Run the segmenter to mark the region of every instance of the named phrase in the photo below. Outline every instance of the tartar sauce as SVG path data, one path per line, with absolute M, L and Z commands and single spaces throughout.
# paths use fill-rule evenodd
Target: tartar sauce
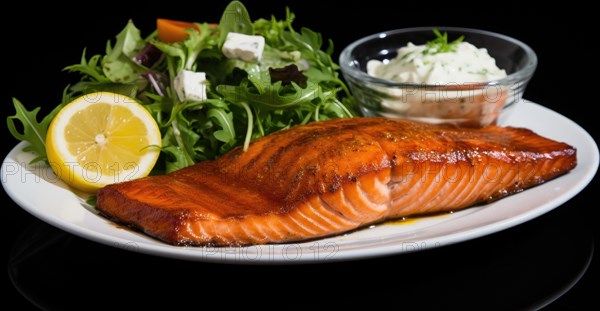
M 444 52 L 438 52 L 425 45 L 415 45 L 411 43 L 399 49 L 397 56 L 393 59 L 382 62 L 378 60 L 372 60 L 367 63 L 367 74 L 392 81 L 402 82 L 432 84 L 463 83 L 469 83 L 486 82 L 500 79 L 506 76 L 506 71 L 498 68 L 494 59 L 490 56 L 485 48 L 478 48 L 468 42 L 459 42 L 452 51 Z

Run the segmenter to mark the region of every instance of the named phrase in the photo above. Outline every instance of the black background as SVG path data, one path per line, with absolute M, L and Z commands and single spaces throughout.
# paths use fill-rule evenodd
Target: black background
M 93 309 L 105 307 L 181 305 L 201 309 L 211 300 L 224 307 L 236 304 L 282 308 L 298 305 L 321 306 L 323 300 L 333 306 L 380 305 L 389 304 L 394 307 L 453 307 L 487 309 L 535 309 L 548 304 L 547 309 L 594 309 L 600 306 L 596 293 L 599 285 L 597 256 L 592 256 L 598 236 L 598 224 L 594 209 L 597 204 L 598 177 L 589 186 L 573 199 L 549 213 L 517 227 L 476 240 L 417 253 L 344 263 L 301 266 L 241 266 L 206 264 L 153 257 L 104 246 L 70 235 L 41 222 L 25 212 L 2 192 L 4 255 L 7 264 L 3 304 L 13 304 L 22 309 L 40 307 L 46 309 Z M 363 1 L 357 4 L 316 1 L 246 2 L 252 19 L 271 16 L 284 17 L 286 4 L 296 13 L 295 27 L 306 26 L 335 41 L 336 55 L 350 42 L 368 34 L 391 29 L 419 26 L 455 26 L 477 28 L 503 33 L 528 43 L 538 53 L 539 65 L 524 97 L 556 111 L 575 121 L 597 139 L 598 116 L 590 110 L 598 104 L 596 50 L 590 43 L 595 40 L 593 10 L 571 3 L 542 10 L 523 8 L 520 3 L 458 5 L 454 2 L 438 5 L 427 2 L 390 4 L 380 1 Z M 2 78 L 0 97 L 3 118 L 14 113 L 10 99 L 15 96 L 29 108 L 41 106 L 43 116 L 59 102 L 64 86 L 75 78 L 60 70 L 66 66 L 78 62 L 83 48 L 87 46 L 88 54 L 103 53 L 106 40 L 114 37 L 131 17 L 145 35 L 154 29 L 156 17 L 195 21 L 217 22 L 227 1 L 194 1 L 186 5 L 174 1 L 154 5 L 143 2 L 102 2 L 70 6 L 53 3 L 38 5 L 23 1 L 3 11 L 1 44 Z M 2 158 L 17 143 L 2 124 Z

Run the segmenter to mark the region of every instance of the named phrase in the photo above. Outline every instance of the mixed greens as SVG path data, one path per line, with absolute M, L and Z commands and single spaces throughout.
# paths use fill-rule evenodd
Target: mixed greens
M 36 161 L 45 159 L 44 137 L 48 126 L 60 108 L 75 98 L 88 93 L 103 91 L 118 93 L 135 98 L 147 108 L 158 123 L 162 134 L 162 164 L 157 165 L 157 170 L 169 172 L 191 165 L 199 161 L 216 158 L 237 146 L 247 147 L 250 141 L 276 131 L 313 121 L 354 116 L 353 101 L 346 86 L 339 76 L 338 67 L 332 60 L 333 44 L 330 39 L 324 51 L 321 35 L 305 27 L 297 31 L 291 26 L 295 16 L 287 8 L 285 19 L 259 19 L 252 22 L 246 9 L 241 2 L 233 1 L 226 8 L 218 25 L 194 22 L 193 27 L 186 29 L 187 37 L 184 41 L 168 43 L 160 40 L 156 30 L 144 39 L 131 20 L 117 36 L 114 44 L 108 41 L 104 55 L 94 55 L 88 58 L 85 49 L 80 62 L 64 69 L 80 76 L 79 82 L 65 89 L 61 103 L 39 123 L 37 116 L 39 108 L 29 111 L 17 100 L 13 100 L 17 113 L 7 119 L 9 131 L 18 139 L 28 141 L 31 145 L 28 149 L 38 154 Z M 265 45 L 260 62 L 250 62 L 225 57 L 221 49 L 229 32 L 265 37 Z M 188 99 L 181 101 L 175 92 L 174 81 L 178 73 L 183 70 L 207 73 L 206 99 L 198 101 Z M 22 124 L 23 131 L 17 131 L 16 120 Z

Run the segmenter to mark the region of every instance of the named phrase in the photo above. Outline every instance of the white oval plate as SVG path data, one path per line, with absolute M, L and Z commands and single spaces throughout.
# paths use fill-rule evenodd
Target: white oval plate
M 577 148 L 578 164 L 570 173 L 533 188 L 492 203 L 440 216 L 426 217 L 400 223 L 390 223 L 373 226 L 343 235 L 300 243 L 238 247 L 179 247 L 169 245 L 140 233 L 121 227 L 94 213 L 93 209 L 86 208 L 85 196 L 76 193 L 57 178 L 45 164 L 28 165 L 34 154 L 22 152 L 25 143 L 18 144 L 7 156 L 2 165 L 1 176 L 4 189 L 17 204 L 36 217 L 52 225 L 71 233 L 97 242 L 124 249 L 148 254 L 189 260 L 238 264 L 286 264 L 348 260 L 411 252 L 447 245 L 479 237 L 512 227 L 537 217 L 561 205 L 585 188 L 595 175 L 599 162 L 598 148 L 591 136 L 574 122 L 555 112 L 534 103 L 525 101 L 518 104 L 505 124 L 529 128 L 541 135 L 560 141 L 566 142 Z

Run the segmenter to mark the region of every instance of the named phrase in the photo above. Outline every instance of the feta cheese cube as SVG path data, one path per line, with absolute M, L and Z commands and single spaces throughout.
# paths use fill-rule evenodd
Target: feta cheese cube
M 223 45 L 222 51 L 225 56 L 229 58 L 237 58 L 249 62 L 256 62 L 261 60 L 262 54 L 264 49 L 265 41 L 264 37 L 260 36 L 240 34 L 240 33 L 229 32 Z
M 186 70 L 181 70 L 177 75 L 174 81 L 174 87 L 180 101 L 190 100 L 197 101 L 201 101 L 206 100 L 206 76 L 204 72 L 197 72 Z

